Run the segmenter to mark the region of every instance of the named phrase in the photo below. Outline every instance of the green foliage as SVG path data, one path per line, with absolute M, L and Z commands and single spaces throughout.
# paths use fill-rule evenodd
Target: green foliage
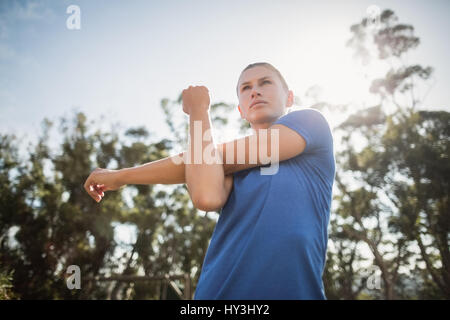
M 341 137 L 340 149 L 335 158 L 339 169 L 336 175 L 335 209 L 331 217 L 330 238 L 333 245 L 328 254 L 328 260 L 324 275 L 326 291 L 332 299 L 450 299 L 450 221 L 449 198 L 450 191 L 448 179 L 450 175 L 450 113 L 443 111 L 427 111 L 415 110 L 420 101 L 417 94 L 419 81 L 427 81 L 434 69 L 417 65 L 407 65 L 401 59 L 408 50 L 418 47 L 419 39 L 414 36 L 412 26 L 397 23 L 398 19 L 392 11 L 386 9 L 381 15 L 381 27 L 376 31 L 368 30 L 366 19 L 352 26 L 353 37 L 347 44 L 355 50 L 355 57 L 361 58 L 365 65 L 375 58 L 388 61 L 391 68 L 384 78 L 373 80 L 370 91 L 380 97 L 381 104 L 355 112 L 334 131 Z M 362 281 L 369 281 L 370 277 L 364 279 L 363 265 L 373 268 L 372 272 L 381 282 L 380 289 L 365 285 L 361 286 Z M 409 104 L 399 104 L 398 96 L 411 97 Z M 370 40 L 375 44 L 376 51 L 370 50 Z
M 13 277 L 2 273 L 2 294 L 6 297 L 12 297 L 9 285 L 24 299 L 98 299 L 126 297 L 136 299 L 157 299 L 158 285 L 157 281 L 130 283 L 98 282 L 91 280 L 95 277 L 115 274 L 130 275 L 161 276 L 167 274 L 190 274 L 195 288 L 209 240 L 215 225 L 215 219 L 207 214 L 200 214 L 192 205 L 185 185 L 176 185 L 166 188 L 150 185 L 129 186 L 116 192 L 109 192 L 100 205 L 91 199 L 83 188 L 84 181 L 95 167 L 114 168 L 130 167 L 167 157 L 176 143 L 166 139 L 159 141 L 148 141 L 151 136 L 145 128 L 128 128 L 122 137 L 113 128 L 107 132 L 89 130 L 98 126 L 82 113 L 76 113 L 72 119 L 61 119 L 59 128 L 60 148 L 51 149 L 47 144 L 51 139 L 52 121 L 43 120 L 43 132 L 37 144 L 28 150 L 27 159 L 20 159 L 18 153 L 19 144 L 15 135 L 3 135 L 0 141 L 0 262 L 15 272 Z M 70 265 L 78 265 L 81 270 L 81 290 L 68 290 L 66 283 L 69 274 L 65 272 Z M 132 226 L 136 241 L 132 243 L 123 243 L 117 240 L 116 229 L 124 225 Z M 168 122 L 173 125 L 169 117 Z
M 0 269 L 0 300 L 9 300 L 16 299 L 20 298 L 13 292 L 13 287 L 12 283 L 13 275 L 14 271 L 6 272 Z

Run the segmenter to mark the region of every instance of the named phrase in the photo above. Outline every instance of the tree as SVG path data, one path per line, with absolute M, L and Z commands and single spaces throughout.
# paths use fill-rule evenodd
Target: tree
M 52 121 L 43 120 L 43 132 L 37 144 L 29 147 L 27 159 L 20 159 L 17 148 L 19 143 L 14 135 L 3 135 L 0 140 L 0 261 L 5 268 L 5 289 L 8 281 L 12 282 L 14 291 L 23 299 L 99 299 L 112 298 L 155 299 L 159 297 L 158 283 L 154 281 L 132 282 L 99 282 L 88 280 L 111 275 L 161 277 L 167 274 L 188 274 L 193 276 L 193 291 L 197 282 L 210 237 L 215 225 L 214 216 L 200 212 L 192 206 L 185 186 L 132 185 L 107 195 L 100 206 L 84 192 L 83 185 L 86 178 L 95 167 L 114 168 L 130 167 L 167 157 L 172 149 L 185 138 L 178 128 L 173 131 L 181 140 L 148 141 L 150 134 L 145 128 L 130 128 L 122 134 L 115 129 L 120 125 L 112 125 L 108 132 L 89 130 L 98 127 L 93 120 L 89 122 L 84 113 L 75 113 L 73 119 L 61 119 L 59 129 L 62 142 L 59 148 L 51 150 L 47 144 L 51 139 Z M 67 269 L 71 265 L 78 265 L 81 270 L 81 290 L 69 290 L 66 285 Z M 136 242 L 130 244 L 118 242 L 115 236 L 115 229 L 123 225 L 134 226 Z M 231 106 L 223 103 L 213 105 L 212 112 L 216 127 L 226 125 L 226 120 L 219 114 Z M 174 113 L 174 107 L 181 111 L 180 101 L 172 103 L 171 108 L 162 102 L 162 109 Z M 175 128 L 172 118 L 168 115 L 167 124 Z
M 424 96 L 418 95 L 423 83 L 430 78 L 433 68 L 416 65 L 406 65 L 402 58 L 406 52 L 418 46 L 419 38 L 414 35 L 412 26 L 396 23 L 398 19 L 390 9 L 381 12 L 379 28 L 374 30 L 366 18 L 351 27 L 353 35 L 347 44 L 355 50 L 355 57 L 362 59 L 363 64 L 369 64 L 374 59 L 386 62 L 389 68 L 384 78 L 374 79 L 369 91 L 379 97 L 379 104 L 355 113 L 336 128 L 335 133 L 342 138 L 342 147 L 336 158 L 339 170 L 336 175 L 337 192 L 334 199 L 337 207 L 331 221 L 332 226 L 330 236 L 338 249 L 330 251 L 324 277 L 331 293 L 338 298 L 370 297 L 387 299 L 406 298 L 448 298 L 449 258 L 448 252 L 449 242 L 448 183 L 443 177 L 448 176 L 449 118 L 447 112 L 416 111 Z M 383 285 L 383 294 L 376 290 L 361 290 L 354 275 L 361 272 L 360 267 L 364 266 L 376 266 Z M 340 252 L 341 248 L 352 248 L 362 244 L 371 255 L 358 255 L 353 252 L 348 253 L 346 261 Z M 337 288 L 330 285 L 330 279 L 348 279 L 352 284 L 339 282 Z M 337 265 L 342 268 L 336 276 L 331 268 Z M 367 265 L 367 259 L 371 259 L 372 263 Z

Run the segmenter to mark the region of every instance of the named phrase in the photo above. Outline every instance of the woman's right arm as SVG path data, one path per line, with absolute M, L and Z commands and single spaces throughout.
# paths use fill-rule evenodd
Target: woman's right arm
M 179 154 L 133 167 L 114 170 L 98 168 L 92 172 L 86 180 L 84 186 L 85 191 L 96 201 L 99 203 L 104 195 L 104 191 L 109 191 L 116 190 L 128 184 L 140 184 L 144 185 L 151 184 L 179 184 L 186 183 L 185 172 L 185 166 L 183 159 L 186 152 L 181 152 Z
M 185 183 L 185 164 L 180 162 L 184 152 L 175 155 L 134 167 L 122 169 L 118 170 L 117 177 L 121 185 L 131 184 L 178 184 Z
M 115 170 L 98 168 L 91 172 L 84 184 L 84 189 L 95 201 L 100 202 L 104 195 L 104 191 L 110 191 L 117 190 L 123 186 L 129 184 L 174 184 L 185 183 L 184 163 L 176 164 L 176 160 L 184 153 L 147 163 L 139 166 Z

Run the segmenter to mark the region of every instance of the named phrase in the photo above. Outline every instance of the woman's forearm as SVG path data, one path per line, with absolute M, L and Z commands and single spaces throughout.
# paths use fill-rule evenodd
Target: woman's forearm
M 207 201 L 214 201 L 217 196 L 221 194 L 224 188 L 225 176 L 223 165 L 219 160 L 220 154 L 214 144 L 212 135 L 208 109 L 200 108 L 192 108 L 189 117 L 190 126 L 189 131 L 190 137 L 188 151 L 188 157 L 185 168 L 186 183 L 193 202 L 204 203 Z
M 185 167 L 184 163 L 180 163 L 180 158 L 185 153 L 183 152 L 176 155 L 147 163 L 139 166 L 121 169 L 118 172 L 119 179 L 122 184 L 178 184 L 185 183 Z

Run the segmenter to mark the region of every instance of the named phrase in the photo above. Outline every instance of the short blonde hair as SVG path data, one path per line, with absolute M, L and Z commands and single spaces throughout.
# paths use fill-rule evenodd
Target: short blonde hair
M 282 84 L 287 93 L 289 90 L 288 86 L 284 78 L 279 71 L 279 70 L 269 63 L 265 62 L 256 62 L 258 63 L 253 63 L 248 65 L 245 69 L 243 69 L 240 76 L 241 76 L 243 72 L 249 69 L 254 67 L 261 66 L 265 67 L 273 71 L 274 71 L 281 81 Z M 239 97 L 238 84 L 239 86 L 239 80 L 238 83 L 236 87 L 236 92 Z

